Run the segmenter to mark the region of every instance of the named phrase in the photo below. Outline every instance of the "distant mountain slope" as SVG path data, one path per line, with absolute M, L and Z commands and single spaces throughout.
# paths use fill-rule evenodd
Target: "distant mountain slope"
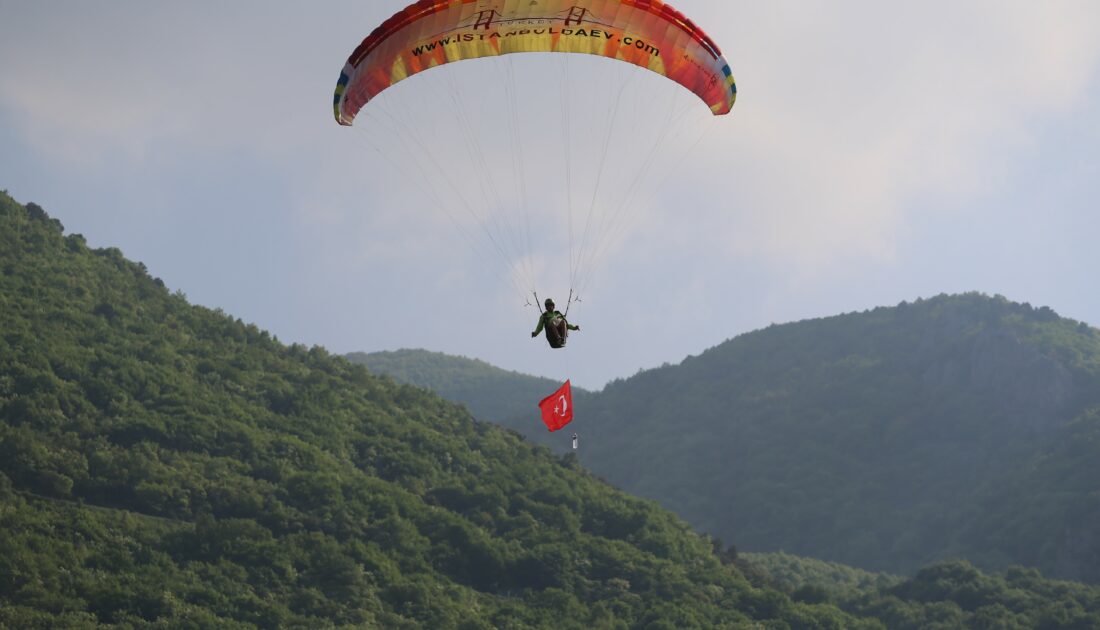
M 591 420 L 584 460 L 595 471 L 628 490 L 658 499 L 699 527 L 754 550 L 783 550 L 877 570 L 908 572 L 937 559 L 961 555 L 989 568 L 1023 563 L 1063 577 L 1100 581 L 1100 439 L 1100 335 L 1088 326 L 1058 317 L 1053 311 L 973 294 L 933 298 L 899 306 L 774 327 L 736 338 L 676 366 L 649 371 L 608 386 L 587 408 Z
M 372 372 L 389 376 L 398 382 L 430 389 L 446 399 L 466 405 L 475 417 L 519 431 L 536 442 L 560 449 L 562 440 L 552 440 L 539 422 L 538 401 L 556 390 L 562 383 L 550 379 L 531 376 L 494 367 L 484 361 L 423 350 L 405 349 L 391 352 L 351 353 L 345 356 L 351 361 L 365 366 Z M 591 394 L 580 387 L 573 389 L 575 400 L 583 404 Z
M 470 401 L 465 403 L 475 412 L 504 416 L 510 413 L 529 412 L 534 406 L 525 395 L 546 395 L 561 384 L 551 379 L 532 376 L 497 368 L 484 361 L 423 350 L 403 349 L 396 351 L 369 353 L 355 352 L 345 356 L 353 362 L 364 365 L 373 372 L 388 375 L 403 383 L 431 389 L 445 398 L 462 396 Z
M 319 348 L 282 345 L 265 332 L 216 311 L 193 306 L 116 249 L 93 250 L 32 203 L 24 207 L 0 193 L 0 628 L 120 627 L 207 628 L 686 628 L 751 627 L 757 621 L 780 627 L 882 627 L 829 606 L 794 602 L 777 589 L 755 585 L 713 553 L 712 544 L 669 513 L 602 483 L 577 466 L 494 426 L 474 421 L 465 410 L 421 389 L 393 384 Z
M 501 369 L 480 360 L 415 349 L 403 349 L 398 351 L 370 353 L 352 353 L 345 355 L 352 362 L 366 366 L 371 372 L 392 377 L 396 382 L 430 389 L 445 399 L 466 405 L 474 417 L 520 432 L 529 440 L 563 454 L 568 450 L 568 435 L 550 434 L 541 423 L 537 403 L 561 386 L 560 382 Z M 574 388 L 574 401 L 583 405 L 591 394 L 580 388 Z
M 778 326 L 740 336 L 678 365 L 646 371 L 589 396 L 575 425 L 585 438 L 580 457 L 592 470 L 629 491 L 657 499 L 700 528 L 752 550 L 789 552 L 905 574 L 937 559 L 962 556 L 991 569 L 1022 563 L 1065 578 L 1100 580 L 1100 331 L 1057 315 L 1054 311 L 978 294 L 939 297 L 871 311 Z M 450 398 L 487 410 L 495 395 L 504 406 L 513 389 L 490 379 L 450 391 Z M 419 384 L 437 388 L 429 354 L 420 363 Z M 509 424 L 534 439 L 540 439 L 537 425 Z

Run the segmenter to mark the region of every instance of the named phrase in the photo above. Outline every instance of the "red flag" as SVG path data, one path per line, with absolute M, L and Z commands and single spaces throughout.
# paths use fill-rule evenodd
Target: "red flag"
M 566 380 L 562 387 L 549 396 L 540 401 L 539 405 L 543 421 L 551 432 L 557 431 L 573 420 L 573 408 L 570 381 Z

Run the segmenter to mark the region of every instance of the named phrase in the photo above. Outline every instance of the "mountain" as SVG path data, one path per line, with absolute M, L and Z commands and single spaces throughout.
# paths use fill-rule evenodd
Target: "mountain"
M 651 370 L 612 383 L 577 406 L 576 428 L 585 438 L 579 457 L 594 472 L 632 493 L 656 499 L 701 530 L 756 551 L 786 551 L 880 571 L 908 573 L 937 560 L 962 556 L 990 570 L 1025 564 L 1062 578 L 1100 581 L 1100 331 L 1041 308 L 975 293 L 934 298 L 861 312 L 771 327 L 734 338 L 678 365 Z M 453 400 L 466 403 L 491 391 L 507 405 L 520 394 L 500 384 L 453 393 Z M 434 388 L 427 361 L 420 368 L 419 383 Z M 504 422 L 535 438 L 537 426 Z
M 780 627 L 882 627 L 877 621 L 844 613 L 833 604 L 796 602 L 777 588 L 751 581 L 704 537 L 654 503 L 630 497 L 591 476 L 571 457 L 560 458 L 510 432 L 473 419 L 466 410 L 421 389 L 396 384 L 317 347 L 281 344 L 266 332 L 217 311 L 192 305 L 115 248 L 93 249 L 34 204 L 22 206 L 0 193 L 0 628 L 176 627 L 209 628 L 685 628 L 750 627 L 757 622 Z
M 923 299 L 910 304 L 773 327 L 731 340 L 675 367 L 649 371 L 607 387 L 591 405 L 585 462 L 596 472 L 636 494 L 656 498 L 700 528 L 752 550 L 782 550 L 871 569 L 907 573 L 936 560 L 960 556 L 992 569 L 1020 563 L 1063 578 L 1100 581 L 1100 500 L 1100 340 L 1096 329 L 1058 316 L 1054 311 L 976 294 Z
M 870 573 L 831 563 L 779 554 L 746 554 L 742 560 L 747 572 L 760 571 L 791 592 L 792 599 L 802 602 L 830 602 L 853 615 L 873 618 L 892 630 L 919 630 L 968 628 L 977 629 L 998 628 L 1043 629 L 1096 628 L 1099 620 L 1087 612 L 1099 604 L 1100 588 L 1076 583 L 1043 579 L 1037 570 L 1015 567 L 997 575 L 984 574 L 968 562 L 958 560 L 936 564 L 922 569 L 910 579 Z
M 786 556 L 741 558 L 652 503 L 625 495 L 583 470 L 574 456 L 558 457 L 501 428 L 474 420 L 466 410 L 421 389 L 396 384 L 317 347 L 281 344 L 266 332 L 214 310 L 193 306 L 116 249 L 92 249 L 34 204 L 20 205 L 0 192 L 0 628 L 379 628 L 394 629 L 745 628 L 1100 628 L 1100 588 L 1049 580 L 1021 568 L 990 576 L 965 563 L 938 564 L 905 581 Z
M 537 402 L 560 387 L 561 383 L 553 380 L 500 369 L 480 360 L 453 356 L 425 350 L 403 349 L 398 351 L 370 353 L 357 352 L 345 355 L 350 361 L 364 366 L 374 373 L 388 376 L 401 383 L 430 389 L 445 399 L 466 405 L 475 417 L 524 433 L 529 440 L 563 452 L 568 448 L 561 439 L 554 439 L 540 422 Z M 585 404 L 592 394 L 581 388 L 573 387 L 574 403 Z
M 460 396 L 468 399 L 470 408 L 477 415 L 507 416 L 512 414 L 529 413 L 534 406 L 527 395 L 541 396 L 559 387 L 560 383 L 550 379 L 531 376 L 494 367 L 484 361 L 423 350 L 404 350 L 389 352 L 365 353 L 351 353 L 345 356 L 353 362 L 364 365 L 373 372 L 389 375 L 399 382 L 432 389 L 448 400 Z M 576 387 L 575 392 L 583 391 Z

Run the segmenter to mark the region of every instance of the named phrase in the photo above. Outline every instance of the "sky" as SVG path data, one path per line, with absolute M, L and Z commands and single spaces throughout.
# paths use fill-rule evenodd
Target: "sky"
M 1062 315 L 1100 326 L 1100 211 L 1100 4 L 1092 0 L 936 0 L 902 3 L 877 0 L 678 0 L 674 5 L 708 32 L 732 66 L 740 94 L 731 115 L 712 118 L 703 106 L 680 110 L 687 90 L 625 64 L 553 67 L 536 59 L 439 69 L 394 86 L 380 107 L 348 129 L 332 120 L 332 93 L 347 56 L 373 28 L 405 4 L 386 0 L 347 2 L 80 0 L 0 0 L 0 186 L 22 203 L 35 202 L 94 247 L 117 247 L 189 299 L 267 329 L 284 342 L 323 346 L 335 353 L 421 348 L 484 360 L 503 368 L 563 380 L 588 388 L 696 354 L 736 336 L 770 325 L 884 306 L 945 293 L 976 291 L 1052 308 Z M 572 249 L 562 234 L 562 204 L 586 206 L 595 172 L 608 173 L 598 190 L 617 188 L 627 210 L 589 267 L 582 302 L 573 305 L 569 319 L 582 326 L 562 352 L 529 337 L 538 315 L 464 207 L 481 205 L 476 186 L 500 186 L 500 217 L 519 204 L 539 220 L 526 253 L 539 292 L 565 302 Z M 432 112 L 470 107 L 473 133 L 489 127 L 518 129 L 519 154 L 494 135 L 483 140 L 490 179 L 472 183 L 463 132 Z M 655 151 L 668 175 L 656 177 L 615 160 L 644 154 L 653 136 L 673 139 Z M 410 137 L 451 152 L 431 186 Z M 514 127 L 500 126 L 505 70 L 520 104 Z M 555 139 L 544 132 L 568 115 L 572 135 Z M 563 202 L 563 172 L 580 187 Z M 450 195 L 448 176 L 475 192 Z M 521 154 L 524 176 L 511 177 Z M 661 135 L 670 119 L 685 124 Z M 566 78 L 582 87 L 553 88 Z

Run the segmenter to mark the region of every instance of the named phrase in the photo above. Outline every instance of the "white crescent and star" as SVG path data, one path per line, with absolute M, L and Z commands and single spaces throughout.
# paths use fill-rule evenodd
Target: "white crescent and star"
M 564 417 L 568 409 L 568 402 L 564 394 L 559 397 L 559 403 L 555 405 L 554 410 L 555 415 Z

